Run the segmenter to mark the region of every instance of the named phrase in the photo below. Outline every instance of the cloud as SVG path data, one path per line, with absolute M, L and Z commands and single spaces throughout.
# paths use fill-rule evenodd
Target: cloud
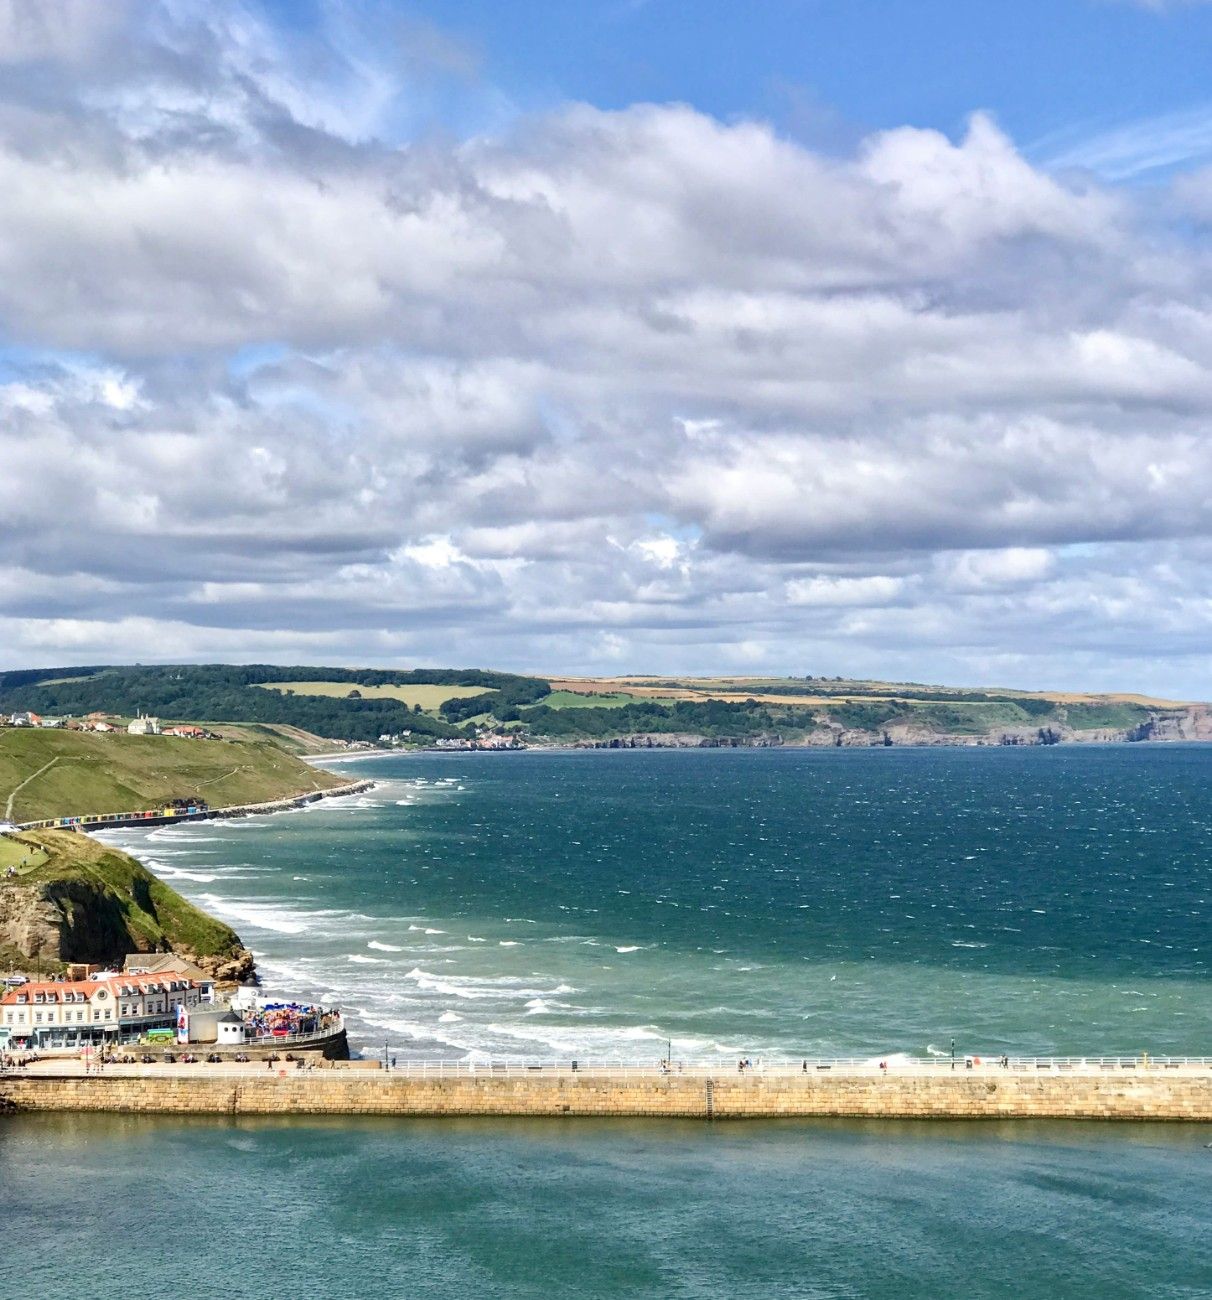
M 354 11 L 330 9 L 315 33 L 282 33 L 257 9 L 175 3 L 116 9 L 106 59 L 33 31 L 0 91 L 0 336 L 22 346 L 0 356 L 0 608 L 16 629 L 3 650 L 9 661 L 200 656 L 490 663 L 524 668 L 710 670 L 722 664 L 962 680 L 999 672 L 1078 684 L 1200 676 L 1199 639 L 1210 630 L 1207 569 L 1191 560 L 1212 532 L 1212 321 L 1207 246 L 1197 228 L 1205 181 L 1151 197 L 1032 165 L 990 118 L 978 114 L 958 138 L 908 127 L 874 134 L 849 158 L 823 157 L 755 121 L 721 122 L 684 105 L 567 106 L 460 138 L 394 130 L 422 104 L 430 76 L 475 82 L 477 64 L 436 37 L 378 51 Z
M 122 0 L 108 0 L 104 5 L 89 0 L 0 0 L 0 66 L 52 62 L 75 65 L 106 47 L 108 38 L 117 31 L 128 14 L 129 6 Z
M 1209 3 L 1209 0 L 1111 0 L 1111 2 L 1124 4 L 1159 13 L 1186 8 L 1191 8 Z
M 1188 109 L 1139 119 L 1076 136 L 1071 132 L 1039 142 L 1032 151 L 1052 172 L 1083 168 L 1113 182 L 1146 178 L 1182 165 L 1212 158 L 1212 104 L 1204 103 Z

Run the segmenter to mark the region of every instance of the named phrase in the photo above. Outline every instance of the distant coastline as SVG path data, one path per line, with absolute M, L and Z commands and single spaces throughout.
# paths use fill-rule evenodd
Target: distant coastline
M 177 665 L 26 669 L 0 673 L 0 722 L 16 727 L 124 731 L 163 719 L 166 730 L 276 745 L 295 759 L 337 763 L 404 751 L 580 747 L 609 748 L 1003 746 L 1212 740 L 1212 703 L 1134 693 L 953 686 L 805 674 L 770 677 L 629 675 L 614 677 L 538 676 L 479 669 L 387 669 L 270 665 Z

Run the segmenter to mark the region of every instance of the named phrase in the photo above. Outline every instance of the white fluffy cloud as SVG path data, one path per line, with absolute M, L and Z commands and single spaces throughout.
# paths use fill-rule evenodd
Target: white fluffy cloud
M 106 8 L 106 26 L 82 41 L 66 0 L 27 22 L 25 6 L 0 5 L 9 61 L 0 76 L 0 335 L 21 349 L 0 355 L 0 607 L 7 615 L 6 662 L 204 656 L 482 662 L 533 668 L 768 669 L 1200 690 L 1212 601 L 1199 553 L 1212 529 L 1212 285 L 1204 236 L 1188 227 L 1210 188 L 1196 177 L 1159 201 L 1033 168 L 991 120 L 977 115 L 959 139 L 909 127 L 872 136 L 848 161 L 820 157 L 757 122 L 722 123 L 684 106 L 643 105 L 615 113 L 575 105 L 458 142 L 392 140 L 386 123 L 414 93 L 354 32 L 331 32 L 304 57 L 247 9 L 143 4 Z

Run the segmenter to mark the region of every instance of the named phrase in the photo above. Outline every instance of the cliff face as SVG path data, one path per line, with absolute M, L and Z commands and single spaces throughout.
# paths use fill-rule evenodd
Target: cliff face
M 254 973 L 253 958 L 233 930 L 200 911 L 131 858 L 75 832 L 46 832 L 19 836 L 20 840 L 47 853 L 45 862 L 12 878 L 0 877 L 0 962 L 51 966 L 72 961 L 116 965 L 130 952 L 176 952 L 223 982 L 239 982 Z

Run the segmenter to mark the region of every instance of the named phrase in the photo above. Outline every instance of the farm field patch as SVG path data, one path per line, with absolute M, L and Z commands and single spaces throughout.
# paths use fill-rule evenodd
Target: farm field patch
M 490 687 L 420 684 L 361 686 L 347 682 L 303 681 L 280 682 L 258 683 L 258 688 L 302 695 L 320 696 L 331 698 L 347 698 L 353 690 L 364 699 L 392 699 L 413 707 L 419 705 L 424 710 L 435 710 L 448 699 L 467 698 L 488 693 Z

